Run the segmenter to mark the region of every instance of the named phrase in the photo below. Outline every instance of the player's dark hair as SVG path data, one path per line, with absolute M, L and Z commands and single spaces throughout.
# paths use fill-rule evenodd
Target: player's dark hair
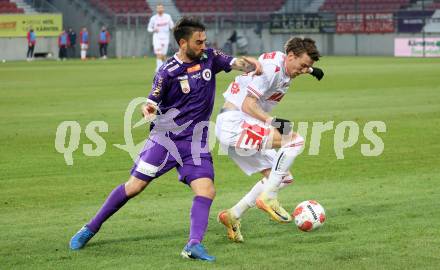
M 193 33 L 198 31 L 203 32 L 205 31 L 205 25 L 202 24 L 197 18 L 191 17 L 182 17 L 176 24 L 174 28 L 173 29 L 173 34 L 175 39 L 178 45 L 181 39 L 189 40 Z
M 295 55 L 299 56 L 303 54 L 303 53 L 307 53 L 313 61 L 318 61 L 320 56 L 321 56 L 317 48 L 316 47 L 315 42 L 313 39 L 307 38 L 291 37 L 286 43 L 284 47 L 287 55 L 289 52 L 293 52 Z

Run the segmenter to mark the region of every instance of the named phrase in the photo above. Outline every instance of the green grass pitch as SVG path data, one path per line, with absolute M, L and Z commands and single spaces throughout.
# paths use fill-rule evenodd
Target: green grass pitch
M 294 165 L 295 184 L 281 192 L 280 200 L 291 212 L 299 202 L 308 199 L 317 199 L 326 208 L 327 220 L 322 229 L 311 233 L 300 232 L 293 224 L 283 225 L 273 223 L 260 211 L 251 209 L 241 222 L 245 243 L 235 244 L 226 240 L 224 228 L 216 222 L 216 213 L 232 205 L 261 177 L 247 177 L 225 156 L 214 154 L 217 196 L 212 207 L 209 226 L 204 243 L 218 261 L 212 264 L 185 260 L 178 256 L 187 239 L 192 192 L 185 185 L 178 183 L 175 171 L 163 176 L 128 204 L 105 224 L 98 235 L 81 251 L 73 252 L 68 249 L 68 241 L 73 234 L 94 215 L 112 189 L 127 179 L 132 162 L 128 154 L 112 145 L 124 143 L 123 123 L 125 108 L 133 98 L 146 95 L 151 84 L 155 59 L 49 62 L 7 62 L 0 65 L 0 269 L 351 269 L 438 269 L 440 264 L 440 60 L 381 57 L 325 57 L 317 64 L 327 72 L 323 81 L 318 82 L 310 76 L 302 76 L 294 81 L 289 92 L 273 114 L 281 117 L 304 122 L 353 121 L 359 124 L 361 136 L 354 146 L 344 151 L 345 159 L 336 159 L 334 147 L 334 130 L 323 133 L 319 155 L 308 155 L 309 143 Z M 78 121 L 82 129 L 79 148 L 73 154 L 74 166 L 67 166 L 62 155 L 55 150 L 54 142 L 57 125 L 66 120 Z M 362 128 L 368 121 L 384 121 L 387 128 L 386 133 L 378 133 L 385 145 L 383 153 L 375 158 L 361 155 L 361 144 L 370 142 L 362 135 Z M 107 143 L 105 153 L 97 158 L 84 155 L 82 145 L 92 143 L 83 132 L 90 121 L 104 121 L 108 123 L 108 132 L 100 134 Z M 212 119 L 216 116 L 223 101 L 221 94 L 236 73 L 218 74 L 216 104 Z M 145 139 L 147 128 L 143 126 L 134 130 L 135 143 Z M 310 127 L 306 139 L 310 141 Z

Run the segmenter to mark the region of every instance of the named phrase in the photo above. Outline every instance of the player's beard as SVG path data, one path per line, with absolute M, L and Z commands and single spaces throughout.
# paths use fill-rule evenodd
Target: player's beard
M 198 54 L 193 50 L 190 48 L 188 48 L 186 52 L 186 56 L 193 61 L 200 59 L 203 53 L 203 50 Z

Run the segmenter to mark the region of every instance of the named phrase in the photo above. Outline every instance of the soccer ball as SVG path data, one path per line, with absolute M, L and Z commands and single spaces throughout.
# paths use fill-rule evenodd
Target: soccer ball
M 317 229 L 322 226 L 326 219 L 325 212 L 324 208 L 317 202 L 313 200 L 307 200 L 309 201 L 304 201 L 299 204 L 295 209 L 292 215 L 295 221 L 296 226 L 301 230 L 307 232 Z

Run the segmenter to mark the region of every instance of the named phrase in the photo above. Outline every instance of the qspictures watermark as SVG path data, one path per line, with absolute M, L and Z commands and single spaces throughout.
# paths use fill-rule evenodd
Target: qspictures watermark
M 382 121 L 370 121 L 361 126 L 354 121 L 328 122 L 300 122 L 294 123 L 294 129 L 305 138 L 310 134 L 310 140 L 305 143 L 309 146 L 307 155 L 319 155 L 322 135 L 327 132 L 333 132 L 333 147 L 336 159 L 345 159 L 344 151 L 354 146 L 363 137 L 367 142 L 360 145 L 360 153 L 366 157 L 373 157 L 381 155 L 384 151 L 385 145 L 380 135 L 387 131 L 386 124 Z M 92 121 L 83 127 L 76 121 L 63 121 L 57 127 L 55 139 L 55 150 L 64 156 L 65 163 L 71 167 L 74 163 L 73 153 L 80 150 L 80 140 L 83 133 L 93 143 L 82 144 L 81 148 L 84 155 L 92 157 L 102 156 L 108 147 L 106 141 L 100 134 L 109 132 L 109 124 L 104 121 Z M 192 124 L 191 120 L 179 126 L 174 120 L 179 113 L 178 109 L 172 109 L 163 114 L 159 113 L 154 122 L 155 126 L 150 133 L 149 139 L 161 145 L 181 164 L 181 158 L 176 145 L 170 138 L 170 134 L 178 134 Z M 149 125 L 148 121 L 141 117 L 138 109 L 139 105 L 144 104 L 147 100 L 144 96 L 133 99 L 128 105 L 124 115 L 124 144 L 113 144 L 113 146 L 129 154 L 132 160 L 135 161 L 143 147 L 148 147 L 145 143 L 147 138 L 136 144 L 133 138 L 132 130 L 143 125 Z M 212 152 L 218 142 L 214 134 L 215 122 L 209 121 L 203 121 L 195 124 L 191 145 L 191 151 L 196 165 L 202 153 Z M 205 128 L 209 128 L 209 138 L 208 143 L 204 143 L 201 135 Z M 228 155 L 224 147 L 219 147 L 217 155 Z M 141 118 L 133 125 L 133 117 Z

